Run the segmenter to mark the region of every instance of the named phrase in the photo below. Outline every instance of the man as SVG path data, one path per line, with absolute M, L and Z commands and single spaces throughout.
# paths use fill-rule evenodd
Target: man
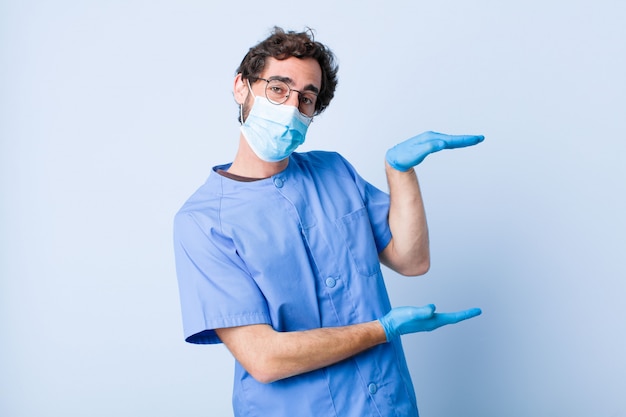
M 429 330 L 476 316 L 480 309 L 445 314 L 435 313 L 435 306 L 391 308 L 380 268 L 381 262 L 400 274 L 414 276 L 426 273 L 429 268 L 428 232 L 420 190 L 413 167 L 437 150 L 473 145 L 483 140 L 483 136 L 452 136 L 429 132 L 417 136 L 390 149 L 385 157 L 389 194 L 384 193 L 362 179 L 345 159 L 333 152 L 293 153 L 304 140 L 310 121 L 328 106 L 337 84 L 337 67 L 332 52 L 307 33 L 294 33 L 275 28 L 272 34 L 249 51 L 238 68 L 234 83 L 234 98 L 239 105 L 241 128 L 238 150 L 231 164 L 214 167 L 206 183 L 195 192 L 176 215 L 174 232 L 176 260 L 186 341 L 193 343 L 224 343 L 236 359 L 233 405 L 236 416 L 418 416 L 417 405 L 400 340 L 402 334 Z

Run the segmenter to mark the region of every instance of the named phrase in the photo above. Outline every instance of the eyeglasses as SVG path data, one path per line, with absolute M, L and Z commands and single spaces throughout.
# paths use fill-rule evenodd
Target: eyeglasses
M 266 97 L 272 104 L 279 105 L 283 104 L 288 100 L 291 95 L 291 92 L 298 92 L 298 110 L 306 117 L 311 118 L 316 115 L 317 94 L 311 91 L 301 91 L 293 89 L 285 82 L 279 79 L 274 79 L 254 78 L 254 80 L 266 81 L 265 93 Z

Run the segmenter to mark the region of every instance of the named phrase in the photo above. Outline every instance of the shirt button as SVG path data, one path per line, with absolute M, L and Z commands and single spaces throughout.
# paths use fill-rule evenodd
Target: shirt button
M 282 188 L 284 184 L 284 183 L 283 179 L 279 178 L 280 177 L 275 177 L 273 180 L 274 185 L 278 188 Z
M 325 283 L 327 287 L 332 288 L 336 286 L 336 280 L 334 278 L 330 277 L 326 279 Z
M 370 383 L 368 386 L 368 390 L 370 394 L 375 394 L 377 391 L 377 385 L 373 383 Z

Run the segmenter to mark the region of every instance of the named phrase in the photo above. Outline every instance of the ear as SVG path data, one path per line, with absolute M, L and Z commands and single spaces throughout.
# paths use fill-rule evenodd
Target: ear
M 235 101 L 240 105 L 244 103 L 249 93 L 248 85 L 246 81 L 242 79 L 242 74 L 238 73 L 234 80 L 234 85 L 233 92 Z

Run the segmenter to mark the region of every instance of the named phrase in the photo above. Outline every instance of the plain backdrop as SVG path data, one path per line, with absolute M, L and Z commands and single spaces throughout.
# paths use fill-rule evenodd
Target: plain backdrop
M 371 182 L 386 191 L 383 157 L 387 148 L 425 130 L 486 135 L 485 142 L 475 147 L 433 154 L 418 167 L 431 232 L 432 268 L 424 277 L 406 278 L 384 270 L 393 305 L 436 304 L 441 312 L 481 306 L 482 317 L 426 334 L 403 337 L 422 417 L 626 416 L 626 225 L 626 156 L 626 7 L 620 0 L 507 2 L 491 0 L 262 2 L 109 0 L 0 0 L 0 416 L 13 417 L 231 416 L 232 358 L 223 346 L 192 346 L 183 341 L 171 235 L 173 216 L 189 195 L 203 183 L 213 165 L 232 161 L 238 140 L 237 108 L 231 93 L 235 69 L 250 46 L 265 37 L 274 25 L 297 30 L 308 27 L 339 56 L 340 84 L 328 111 L 314 121 L 303 149 L 339 150 Z

